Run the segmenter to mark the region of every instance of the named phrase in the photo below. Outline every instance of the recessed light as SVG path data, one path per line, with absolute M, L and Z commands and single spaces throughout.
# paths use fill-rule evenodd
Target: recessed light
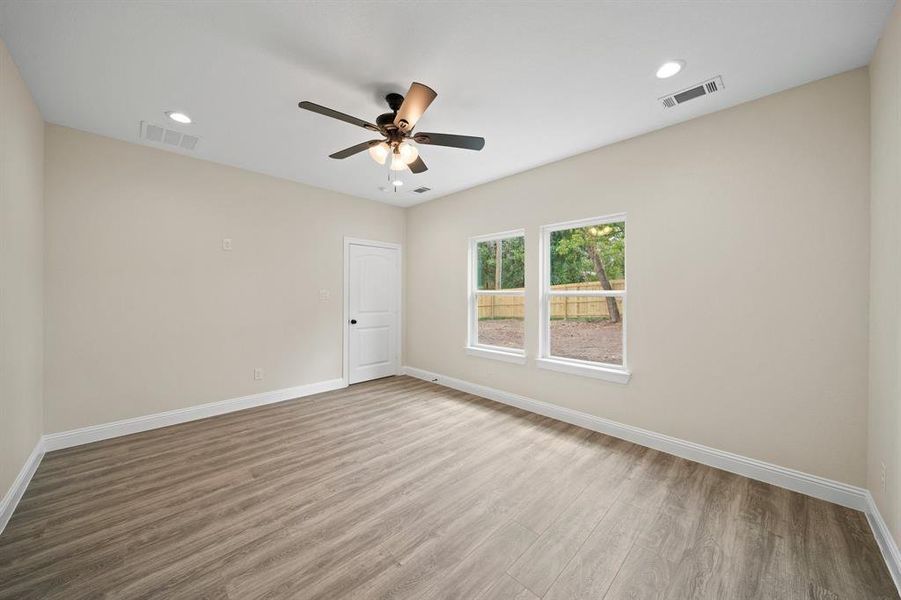
M 165 113 L 170 119 L 178 123 L 183 124 L 188 124 L 192 123 L 192 119 L 187 115 L 181 112 L 174 111 L 170 111 Z
M 656 73 L 656 77 L 662 79 L 669 78 L 679 73 L 685 65 L 685 62 L 681 60 L 667 61 L 659 67 Z
M 403 185 L 403 182 L 400 180 L 394 180 L 390 183 L 394 186 L 397 187 L 399 187 Z

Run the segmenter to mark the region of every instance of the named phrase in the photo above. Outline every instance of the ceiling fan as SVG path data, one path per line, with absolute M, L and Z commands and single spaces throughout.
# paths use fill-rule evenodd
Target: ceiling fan
M 385 138 L 363 142 L 330 155 L 334 159 L 344 159 L 366 150 L 375 161 L 383 165 L 391 155 L 390 170 L 397 171 L 408 168 L 414 173 L 422 173 L 428 169 L 411 140 L 419 144 L 444 146 L 479 151 L 484 147 L 485 138 L 452 134 L 413 132 L 414 127 L 425 111 L 437 96 L 436 92 L 424 84 L 413 82 L 405 97 L 396 93 L 389 93 L 385 98 L 391 111 L 377 116 L 375 124 L 308 101 L 301 101 L 298 107 L 346 122 L 380 134 Z

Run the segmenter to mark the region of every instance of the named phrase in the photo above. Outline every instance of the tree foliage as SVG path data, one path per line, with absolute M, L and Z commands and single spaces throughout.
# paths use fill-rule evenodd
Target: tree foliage
M 524 274 L 524 237 L 515 237 L 496 241 L 481 242 L 477 243 L 478 259 L 478 275 L 479 289 L 513 289 L 525 287 Z M 498 246 L 500 244 L 500 285 L 496 286 Z
M 612 280 L 624 277 L 625 223 L 621 222 L 552 232 L 551 241 L 551 285 L 592 282 L 598 281 L 602 290 L 613 290 Z M 612 322 L 620 322 L 621 316 L 615 297 L 607 297 L 606 301 L 609 318 Z
M 551 234 L 551 285 L 600 282 L 602 289 L 612 289 L 611 281 L 625 278 L 625 222 L 618 222 L 600 225 L 556 231 Z M 477 243 L 477 272 L 479 289 L 487 290 L 524 288 L 524 237 L 516 237 Z M 618 312 L 615 308 L 615 301 L 610 299 L 611 308 L 610 313 L 614 321 L 618 320 Z M 496 281 L 499 274 L 500 282 Z
M 575 283 L 596 282 L 600 279 L 590 254 L 590 246 L 594 247 L 602 263 L 607 278 L 611 280 L 623 279 L 625 275 L 625 222 L 620 222 L 595 226 L 556 231 L 551 234 L 551 285 Z

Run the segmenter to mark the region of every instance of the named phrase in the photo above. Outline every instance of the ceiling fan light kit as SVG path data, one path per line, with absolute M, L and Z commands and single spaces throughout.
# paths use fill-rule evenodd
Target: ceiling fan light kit
M 418 149 L 411 141 L 421 144 L 434 145 L 480 151 L 484 146 L 485 138 L 450 134 L 413 132 L 418 121 L 437 96 L 436 92 L 424 84 L 413 82 L 405 97 L 395 93 L 388 94 L 385 98 L 391 112 L 378 115 L 375 124 L 308 101 L 301 101 L 298 107 L 326 116 L 343 121 L 382 135 L 384 139 L 367 141 L 331 154 L 330 158 L 343 159 L 367 150 L 373 160 L 383 165 L 391 155 L 389 170 L 400 171 L 409 168 L 412 173 L 422 173 L 428 169 L 421 157 Z M 391 183 L 396 187 L 402 184 L 398 176 L 391 176 Z
M 385 164 L 387 158 L 391 151 L 390 146 L 385 142 L 374 143 L 370 142 L 369 151 L 370 156 L 379 164 Z
M 419 151 L 414 145 L 407 141 L 403 141 L 397 145 L 397 151 L 402 161 L 408 165 L 417 159 L 419 155 Z
M 396 152 L 392 154 L 392 160 L 389 167 L 391 171 L 399 171 L 404 170 L 408 168 L 408 164 L 401 159 L 400 153 Z

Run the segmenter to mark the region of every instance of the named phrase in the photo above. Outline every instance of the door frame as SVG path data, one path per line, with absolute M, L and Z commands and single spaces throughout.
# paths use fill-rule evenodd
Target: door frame
M 403 334 L 402 330 L 403 322 L 403 302 L 404 298 L 403 271 L 403 244 L 365 239 L 345 236 L 343 245 L 344 251 L 343 296 L 342 371 L 343 386 L 348 388 L 349 384 L 349 279 L 349 254 L 351 245 L 358 245 L 397 250 L 398 254 L 397 272 L 397 284 L 398 302 L 396 316 L 396 334 L 397 364 L 396 375 L 401 375 L 403 371 L 402 359 L 403 355 Z

